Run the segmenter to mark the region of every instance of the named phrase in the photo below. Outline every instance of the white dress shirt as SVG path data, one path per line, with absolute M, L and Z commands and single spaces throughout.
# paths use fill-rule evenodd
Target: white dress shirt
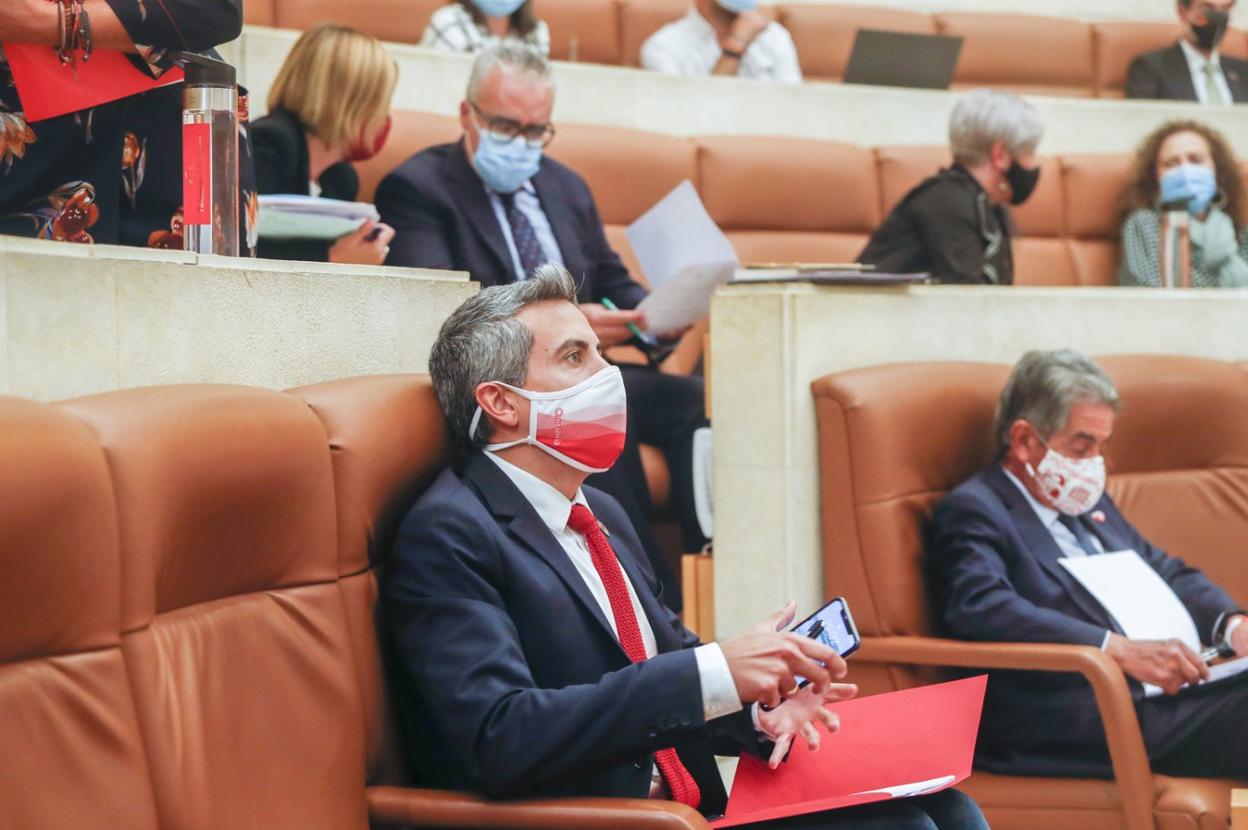
M 468 10 L 458 3 L 451 3 L 438 8 L 432 15 L 419 44 L 423 47 L 459 52 L 476 53 L 499 43 L 501 39 L 482 26 L 476 24 Z M 547 57 L 550 51 L 550 38 L 547 23 L 539 20 L 531 33 L 523 39 L 513 36 L 508 36 L 535 48 Z
M 645 68 L 670 74 L 701 76 L 710 75 L 722 56 L 722 50 L 715 29 L 696 9 L 691 9 L 686 16 L 662 27 L 647 39 L 641 48 L 641 63 Z M 737 77 L 788 83 L 800 83 L 802 79 L 796 48 L 787 29 L 772 21 L 748 46 L 738 66 Z
M 1227 105 L 1234 104 L 1230 88 L 1220 65 L 1220 53 L 1215 49 L 1207 60 L 1202 54 L 1185 39 L 1180 39 L 1180 45 L 1187 61 L 1192 80 L 1200 104 L 1210 104 L 1206 87 L 1206 65 L 1212 65 L 1214 82 L 1222 97 L 1222 102 L 1212 102 Z
M 562 254 L 548 219 L 542 207 L 531 180 L 526 182 L 514 195 L 514 204 L 517 210 L 527 218 L 532 226 L 546 262 L 564 265 Z M 523 281 L 528 277 L 525 273 L 500 194 L 485 186 L 492 209 L 502 231 L 512 262 L 517 281 Z

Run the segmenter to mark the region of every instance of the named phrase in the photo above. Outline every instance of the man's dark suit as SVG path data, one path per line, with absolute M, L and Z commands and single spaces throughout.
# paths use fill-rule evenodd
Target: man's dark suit
M 506 242 L 482 181 L 468 159 L 462 142 L 433 147 L 415 154 L 384 179 L 377 190 L 376 202 L 383 221 L 396 229 L 387 265 L 468 271 L 483 287 L 513 282 L 516 276 Z M 619 500 L 641 536 L 644 549 L 665 587 L 668 606 L 681 610 L 680 588 L 650 527 L 652 504 L 638 443 L 655 445 L 664 450 L 672 477 L 672 503 L 685 535 L 685 551 L 698 549 L 703 543 L 693 503 L 691 461 L 693 432 L 705 424 L 703 379 L 662 373 L 643 367 L 622 365 L 630 404 L 628 441 L 623 455 L 613 469 L 589 480 Z M 607 242 L 593 197 L 582 177 L 556 161 L 543 156 L 539 171 L 531 180 L 567 268 L 578 283 L 578 297 L 583 304 L 609 299 L 622 309 L 634 309 L 646 295 Z
M 1177 43 L 1170 47 L 1136 56 L 1129 66 L 1124 96 L 1129 99 L 1149 99 L 1191 101 L 1198 101 L 1199 97 L 1193 83 L 1188 63 L 1181 46 Z M 1248 102 L 1248 61 L 1220 54 L 1219 62 L 1231 93 L 1233 102 L 1238 104 Z
M 1064 555 L 1028 500 L 999 465 L 992 465 L 952 491 L 936 506 L 926 546 L 926 564 L 941 619 L 949 634 L 966 640 L 1064 643 L 1101 647 L 1107 630 L 1118 630 L 1101 606 L 1058 562 Z M 1077 675 L 993 671 L 989 685 L 977 762 L 989 770 L 1018 774 L 1055 775 L 1105 775 L 1109 770 L 1102 728 L 1091 687 Z M 1088 523 L 1106 551 L 1135 550 L 1169 585 L 1190 612 L 1203 639 L 1210 640 L 1236 603 L 1200 572 L 1151 545 L 1124 517 L 1106 494 L 1095 506 L 1105 521 Z M 1248 685 L 1238 683 L 1185 692 L 1174 698 L 1143 700 L 1143 686 L 1132 679 L 1131 686 L 1154 767 L 1169 762 L 1178 768 L 1191 752 L 1190 740 L 1205 740 L 1186 728 L 1233 700 L 1242 710 L 1248 702 Z M 1240 714 L 1237 723 L 1223 723 L 1241 740 L 1248 739 L 1248 719 Z
M 647 797 L 655 749 L 674 746 L 701 788 L 703 813 L 722 813 L 726 799 L 711 748 L 735 755 L 743 748 L 763 752 L 748 710 L 706 723 L 692 635 L 662 603 L 661 591 L 624 512 L 608 495 L 584 487 L 590 508 L 610 533 L 610 542 L 652 625 L 659 654 L 641 663 L 631 664 L 578 571 L 532 506 L 493 461 L 476 452 L 460 473 L 447 469 L 411 509 L 401 526 L 385 581 L 385 606 L 403 669 L 399 698 L 409 756 L 420 783 L 503 796 L 582 795 Z

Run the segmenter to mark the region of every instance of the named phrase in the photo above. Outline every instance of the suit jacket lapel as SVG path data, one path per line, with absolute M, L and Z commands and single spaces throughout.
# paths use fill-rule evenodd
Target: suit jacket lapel
M 542 166 L 532 180 L 539 201 L 549 223 L 564 262 L 565 268 L 569 271 L 580 287 L 586 274 L 586 268 L 580 242 L 581 238 L 577 228 L 576 217 L 572 214 L 566 199 L 562 197 L 557 180 L 557 174 L 547 161 L 543 159 Z
M 555 572 L 569 590 L 598 623 L 620 654 L 626 656 L 612 628 L 582 577 L 546 525 L 529 502 L 495 464 L 478 452 L 473 455 L 466 464 L 464 475 L 493 514 L 506 526 L 509 533 L 521 542 Z
M 623 539 L 623 534 L 613 534 L 610 539 L 614 551 L 621 566 L 632 585 L 655 636 L 657 653 L 663 653 L 680 648 L 680 643 L 671 627 L 667 613 L 649 588 L 649 584 L 638 564 L 641 552 L 632 549 Z
M 1200 99 L 1192 79 L 1191 69 L 1181 45 L 1177 42 L 1171 49 L 1164 53 L 1163 59 L 1166 64 L 1166 70 L 1164 76 L 1170 79 L 1175 86 L 1175 91 L 1181 100 L 1199 101 Z
M 1228 61 L 1224 55 L 1221 59 L 1223 73 L 1226 79 L 1234 103 L 1243 103 L 1248 102 L 1248 91 L 1245 87 L 1245 79 L 1237 66 L 1228 65 Z
M 1028 552 L 1066 589 L 1067 593 L 1091 619 L 1115 628 L 1103 608 L 1058 561 L 1065 557 L 1049 530 L 1044 525 L 1029 502 L 998 465 L 993 465 L 988 474 L 988 482 L 1009 511 L 1015 527 L 1022 537 Z
M 492 281 L 482 280 L 483 285 L 504 284 L 515 281 L 514 265 L 502 231 L 481 179 L 472 167 L 460 140 L 447 157 L 447 169 L 455 185 L 452 189 L 455 198 L 461 205 L 472 226 L 493 256 L 498 267 L 496 273 L 506 278 Z

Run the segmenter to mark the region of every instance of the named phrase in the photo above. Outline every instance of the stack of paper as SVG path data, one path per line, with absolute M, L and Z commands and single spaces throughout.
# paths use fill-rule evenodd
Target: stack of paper
M 378 221 L 380 217 L 374 205 L 304 195 L 276 194 L 259 196 L 259 235 L 264 238 L 289 239 L 336 239 L 355 230 L 366 220 Z

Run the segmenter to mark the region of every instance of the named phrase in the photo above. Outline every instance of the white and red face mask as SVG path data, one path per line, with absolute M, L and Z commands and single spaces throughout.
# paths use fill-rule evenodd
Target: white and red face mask
M 526 437 L 509 442 L 485 445 L 484 450 L 492 452 L 523 444 L 531 444 L 572 467 L 585 473 L 601 473 L 611 468 L 623 451 L 627 426 L 627 400 L 622 376 L 618 367 L 608 366 L 582 382 L 567 389 L 551 392 L 534 392 L 498 382 L 503 386 L 530 401 L 529 429 Z M 470 435 L 474 435 L 483 411 L 478 406 L 470 426 Z
M 1027 470 L 1054 508 L 1065 515 L 1078 516 L 1092 509 L 1102 496 L 1106 482 L 1106 468 L 1103 456 L 1078 459 L 1067 458 L 1046 445 L 1047 451 L 1043 459 L 1034 468 L 1028 463 Z

